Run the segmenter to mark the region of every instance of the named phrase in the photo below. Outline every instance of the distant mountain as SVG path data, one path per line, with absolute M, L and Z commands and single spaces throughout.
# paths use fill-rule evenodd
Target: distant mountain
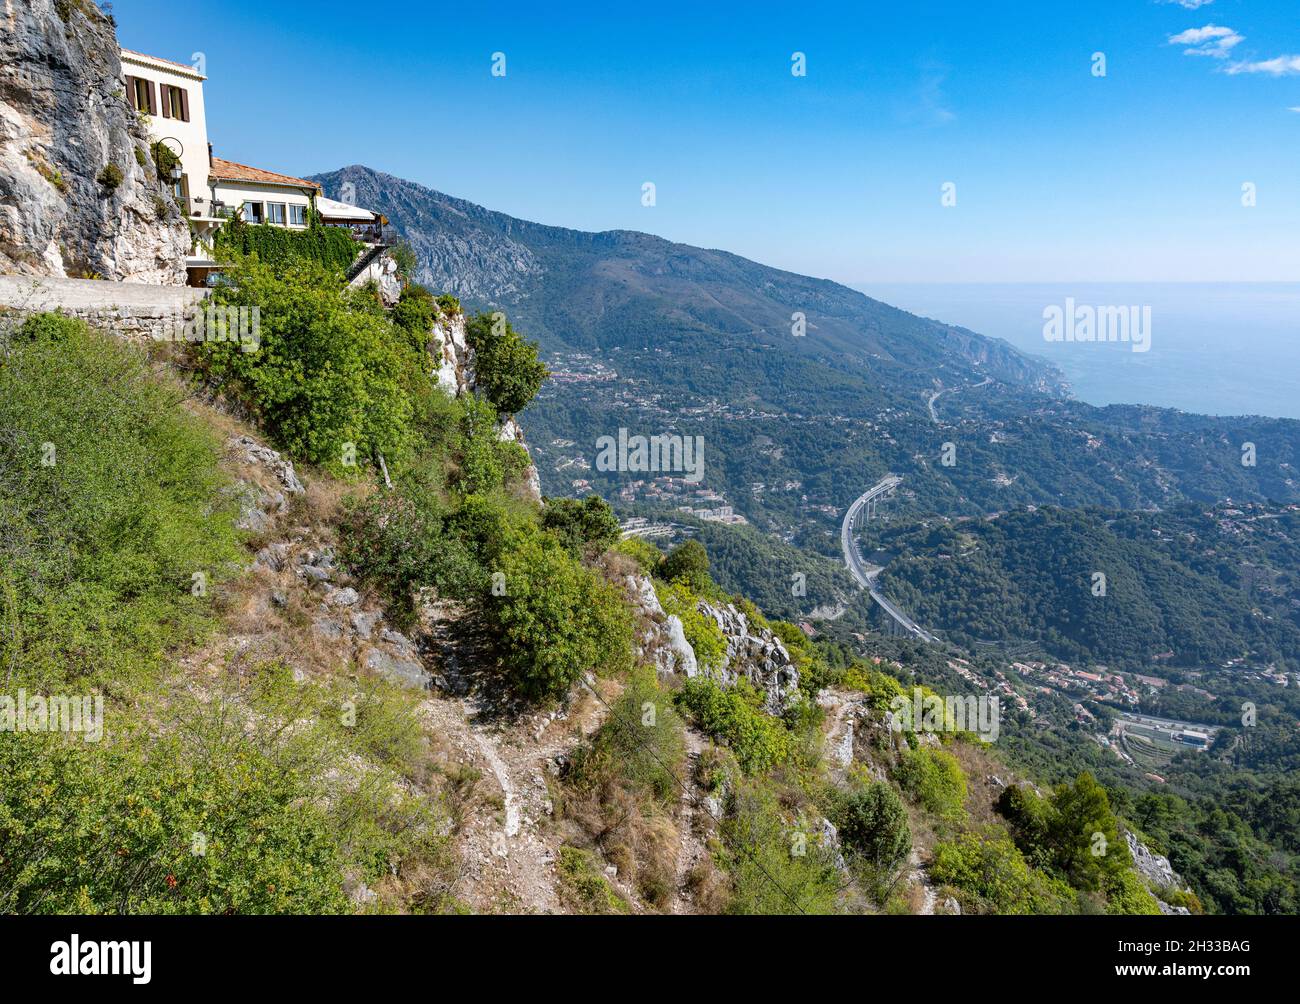
M 453 292 L 471 307 L 504 309 L 520 328 L 551 350 L 671 345 L 687 356 L 733 348 L 781 356 L 761 366 L 802 369 L 819 384 L 849 373 L 873 385 L 886 380 L 892 388 L 956 385 L 990 376 L 1025 389 L 1061 393 L 1061 375 L 1051 365 L 1025 356 L 1005 342 L 906 313 L 839 284 L 768 267 L 727 252 L 699 248 L 632 231 L 587 232 L 526 222 L 359 165 L 316 176 L 328 196 L 337 197 L 351 184 L 357 203 L 388 215 L 394 232 L 413 247 L 419 262 L 418 279 L 436 290 Z M 790 406 L 800 398 L 798 383 L 790 383 L 791 396 L 749 382 L 735 389 L 748 393 L 759 390 L 768 403 Z M 806 336 L 791 334 L 796 313 L 806 318 Z M 716 385 L 699 389 L 716 395 L 725 389 Z
M 1036 505 L 1144 510 L 1226 499 L 1300 501 L 1300 422 L 1260 418 L 1220 419 L 1140 406 L 1097 408 L 1072 400 L 1056 369 L 998 340 L 901 311 L 839 284 L 770 268 L 726 252 L 697 248 L 626 230 L 591 233 L 523 221 L 364 167 L 354 166 L 315 177 L 331 197 L 353 194 L 358 203 L 384 213 L 418 257 L 418 278 L 436 292 L 453 291 L 469 309 L 503 309 L 519 329 L 541 343 L 555 376 L 521 418 L 547 494 L 600 493 L 617 505 L 664 510 L 731 505 L 759 529 L 798 547 L 838 559 L 838 518 L 855 496 L 889 470 L 905 478 L 892 514 L 907 518 L 977 516 Z M 649 434 L 670 432 L 703 437 L 707 464 L 701 485 L 670 485 L 643 475 L 595 470 L 596 440 L 624 428 Z M 765 595 L 757 553 L 730 563 L 750 595 Z M 807 609 L 839 602 L 828 585 L 827 595 L 805 597 Z M 791 332 L 795 313 L 807 320 L 803 338 Z M 1247 443 L 1258 463 L 1242 463 Z

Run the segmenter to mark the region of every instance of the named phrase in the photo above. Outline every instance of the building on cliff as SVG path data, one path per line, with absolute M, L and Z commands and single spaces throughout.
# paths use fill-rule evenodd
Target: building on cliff
M 236 213 L 249 224 L 266 224 L 293 230 L 306 230 L 313 205 L 325 225 L 345 227 L 361 242 L 373 246 L 382 244 L 382 228 L 388 221 L 380 214 L 349 203 L 325 199 L 317 183 L 216 157 L 207 133 L 203 84 L 207 78 L 192 66 L 122 48 L 121 57 L 125 98 L 145 121 L 151 144 L 165 146 L 177 159 L 168 182 L 178 205 L 194 230 L 198 241 L 185 261 L 191 284 L 202 285 L 216 268 L 210 252 L 215 230 Z

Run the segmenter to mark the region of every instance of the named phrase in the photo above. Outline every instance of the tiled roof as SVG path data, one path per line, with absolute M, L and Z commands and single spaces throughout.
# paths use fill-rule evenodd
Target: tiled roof
M 210 179 L 216 181 L 228 181 L 243 182 L 320 190 L 320 184 L 303 179 L 267 171 L 219 158 L 213 157 L 211 162 Z
M 132 59 L 160 63 L 179 69 L 200 80 L 206 80 L 205 76 L 197 72 L 193 66 L 163 58 L 122 48 L 121 55 Z

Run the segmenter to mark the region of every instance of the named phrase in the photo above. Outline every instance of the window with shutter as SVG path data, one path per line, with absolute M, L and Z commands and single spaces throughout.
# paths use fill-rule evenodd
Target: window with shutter
M 127 78 L 128 82 L 128 99 L 134 108 L 141 114 L 154 114 L 154 104 L 152 84 L 146 79 L 132 76 Z
M 153 116 L 158 114 L 158 104 L 156 90 L 154 82 L 147 79 L 143 81 L 145 85 L 147 95 L 148 113 Z
M 160 86 L 162 117 L 167 118 L 173 117 L 172 108 L 171 93 L 173 89 L 165 84 Z
M 183 88 L 177 88 L 180 100 L 180 119 L 185 122 L 190 122 L 190 116 L 187 90 Z

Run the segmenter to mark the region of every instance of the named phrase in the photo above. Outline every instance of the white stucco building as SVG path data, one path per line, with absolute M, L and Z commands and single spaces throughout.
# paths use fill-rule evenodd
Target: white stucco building
M 207 207 L 208 171 L 210 155 L 202 84 L 206 78 L 190 66 L 123 49 L 121 55 L 126 99 L 147 122 L 151 141 L 155 143 L 162 141 L 172 152 L 180 155 L 182 176 L 173 187 L 183 210 L 190 217 Z
M 197 237 L 187 264 L 193 283 L 203 282 L 213 266 L 209 251 L 213 231 L 236 213 L 247 222 L 303 230 L 308 226 L 308 211 L 315 203 L 325 225 L 347 226 L 360 241 L 372 245 L 382 243 L 382 227 L 388 221 L 379 214 L 348 204 L 324 199 L 317 183 L 215 157 L 207 131 L 203 86 L 206 77 L 191 66 L 125 49 L 120 51 L 126 99 L 145 120 L 151 144 L 162 144 L 179 156 L 179 170 L 159 185 L 168 185 Z

